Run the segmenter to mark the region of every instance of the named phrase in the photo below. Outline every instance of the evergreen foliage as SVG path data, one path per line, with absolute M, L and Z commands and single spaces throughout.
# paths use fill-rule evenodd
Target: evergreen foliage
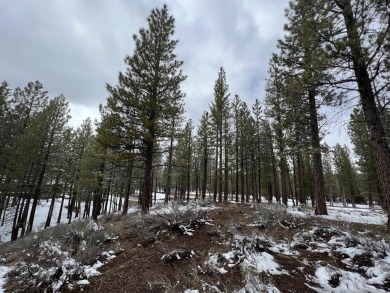
M 183 62 L 176 59 L 175 51 L 178 41 L 174 39 L 175 22 L 166 5 L 152 10 L 147 20 L 147 26 L 133 36 L 134 52 L 125 57 L 126 70 L 119 73 L 117 85 L 105 85 L 109 94 L 106 105 L 100 105 L 101 120 L 94 125 L 88 117 L 77 130 L 68 126 L 69 106 L 63 94 L 52 99 L 39 81 L 29 82 L 25 87 L 12 90 L 5 80 L 0 86 L 0 218 L 3 224 L 8 212 L 12 210 L 12 241 L 32 231 L 37 206 L 40 200 L 50 200 L 51 205 L 44 227 L 52 226 L 53 208 L 57 199 L 61 199 L 60 213 L 56 221 L 61 223 L 61 214 L 66 212 L 68 223 L 75 217 L 98 219 L 99 215 L 121 210 L 124 215 L 128 212 L 131 200 L 137 200 L 143 215 L 148 213 L 158 191 L 165 194 L 165 203 L 171 200 L 188 201 L 192 198 L 225 202 L 229 200 L 258 203 L 265 199 L 288 205 L 290 199 L 294 205 L 312 204 L 316 214 L 327 214 L 326 202 L 342 201 L 345 206 L 359 198 L 373 206 L 377 200 L 389 214 L 390 154 L 389 146 L 390 116 L 388 107 L 390 34 L 388 1 L 312 0 L 291 1 L 286 13 L 285 35 L 279 40 L 276 52 L 270 60 L 265 95 L 248 104 L 237 94 L 230 98 L 226 70 L 220 67 L 208 109 L 204 111 L 200 121 L 184 120 L 184 96 L 181 86 L 186 77 L 181 70 Z M 327 128 L 323 113 L 325 107 L 341 110 L 352 100 L 353 90 L 359 94 L 360 102 L 354 109 L 348 127 L 355 154 L 345 145 L 328 146 L 322 140 Z

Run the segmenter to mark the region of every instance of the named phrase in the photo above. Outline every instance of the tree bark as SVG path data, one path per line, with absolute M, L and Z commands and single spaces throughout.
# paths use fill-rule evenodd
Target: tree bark
M 390 151 L 385 132 L 382 122 L 380 118 L 375 100 L 375 96 L 368 71 L 365 57 L 357 29 L 357 22 L 354 16 L 350 0 L 335 0 L 336 5 L 341 9 L 346 27 L 349 43 L 348 41 L 354 71 L 364 115 L 370 134 L 381 181 L 383 190 L 383 202 L 382 207 L 388 214 L 388 219 L 387 228 L 390 229 Z
M 298 151 L 297 158 L 298 177 L 299 187 L 299 201 L 301 205 L 307 204 L 306 203 L 306 199 L 304 187 L 304 173 L 303 162 L 302 153 Z
M 314 197 L 315 201 L 315 215 L 327 215 L 326 198 L 325 194 L 324 181 L 323 168 L 322 164 L 321 151 L 319 131 L 317 111 L 316 103 L 315 98 L 315 89 L 311 88 L 308 93 L 310 116 L 310 127 L 311 131 L 313 159 L 314 175 L 315 193 Z
M 132 175 L 133 167 L 133 159 L 131 159 L 129 163 L 128 161 L 127 177 L 125 189 L 124 199 L 123 206 L 122 215 L 123 215 L 127 214 L 129 203 L 129 198 L 131 190 Z
M 207 176 L 208 162 L 208 146 L 207 137 L 206 137 L 203 142 L 204 143 L 203 148 L 203 172 L 202 181 L 203 179 L 202 186 L 202 199 L 204 200 L 206 197 Z
M 170 143 L 168 151 L 167 172 L 167 179 L 165 189 L 165 194 L 164 203 L 167 204 L 170 199 L 171 192 L 172 186 L 171 187 L 172 181 L 172 167 L 173 149 L 173 145 L 174 139 L 173 134 L 175 122 L 174 118 L 173 120 L 172 125 L 172 130 L 170 139 Z
M 269 145 L 271 156 L 272 170 L 273 174 L 274 188 L 274 195 L 276 199 L 277 202 L 280 203 L 280 199 L 279 186 L 278 177 L 276 167 L 276 162 L 273 145 L 271 136 L 270 134 L 269 141 Z
M 145 160 L 144 181 L 143 188 L 143 192 L 140 197 L 141 213 L 142 214 L 147 214 L 149 211 L 150 201 L 152 194 L 153 187 L 152 174 L 153 164 L 154 142 L 152 141 L 146 141 Z

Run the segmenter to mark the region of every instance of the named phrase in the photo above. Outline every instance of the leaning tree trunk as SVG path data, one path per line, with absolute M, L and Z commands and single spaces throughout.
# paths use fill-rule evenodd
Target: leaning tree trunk
M 47 151 L 45 154 L 44 160 L 41 169 L 38 180 L 38 182 L 34 191 L 33 198 L 32 207 L 30 213 L 30 215 L 27 227 L 27 233 L 29 233 L 32 231 L 35 215 L 36 210 L 41 193 L 44 177 L 46 173 L 46 169 L 49 158 L 51 147 L 52 138 L 49 144 Z
M 387 228 L 390 229 L 390 151 L 384 127 L 380 118 L 375 100 L 375 96 L 368 71 L 365 57 L 357 29 L 357 22 L 354 16 L 350 0 L 335 0 L 336 5 L 341 9 L 346 27 L 349 42 L 348 43 L 359 93 L 363 111 L 367 126 L 370 131 L 370 135 L 372 142 L 380 179 L 382 184 L 384 200 L 382 206 L 387 212 L 388 216 Z
M 320 142 L 318 121 L 316 104 L 315 97 L 315 93 L 314 89 L 309 89 L 308 96 L 309 100 L 310 118 L 310 125 L 312 141 L 313 155 L 314 178 L 315 188 L 315 215 L 327 215 L 326 198 L 325 194 L 323 170 L 321 154 L 321 149 Z

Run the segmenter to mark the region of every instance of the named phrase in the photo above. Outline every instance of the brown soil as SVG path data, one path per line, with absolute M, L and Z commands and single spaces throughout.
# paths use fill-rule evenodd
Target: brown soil
M 317 218 L 293 218 L 282 211 L 278 211 L 264 205 L 264 210 L 250 204 L 218 204 L 216 209 L 209 210 L 207 215 L 212 221 L 213 225 L 201 225 L 194 231 L 192 236 L 182 234 L 178 231 L 165 231 L 161 224 L 164 220 L 156 221 L 156 216 L 147 216 L 142 219 L 135 217 L 117 217 L 108 222 L 113 224 L 113 234 L 120 237 L 114 242 L 105 244 L 104 249 L 118 251 L 116 256 L 99 269 L 100 275 L 89 278 L 89 285 L 72 289 L 64 288 L 62 292 L 182 292 L 186 289 L 197 289 L 202 292 L 236 292 L 246 285 L 245 274 L 238 265 L 229 268 L 227 273 L 221 274 L 216 272 L 205 264 L 211 254 L 230 252 L 233 238 L 237 234 L 249 236 L 262 236 L 277 243 L 290 243 L 296 233 L 311 230 L 314 226 L 321 227 L 337 226 L 345 230 L 370 231 L 374 234 L 386 235 L 384 227 L 372 225 L 347 224 L 342 222 L 328 221 Z M 352 270 L 343 263 L 341 257 L 327 253 L 321 253 L 302 247 L 296 249 L 297 255 L 287 255 L 265 247 L 265 251 L 272 255 L 283 273 L 279 275 L 260 273 L 255 276 L 259 284 L 272 284 L 281 292 L 317 292 L 311 288 L 319 288 L 313 279 L 315 275 L 316 268 L 320 265 L 329 265 L 346 270 Z M 176 250 L 183 252 L 182 257 L 178 260 L 162 260 L 163 255 Z M 282 218 L 297 225 L 289 228 L 271 224 L 279 222 Z M 258 223 L 259 217 L 269 219 L 270 226 L 252 226 L 247 224 Z M 8 292 L 14 291 L 17 286 L 16 282 L 7 284 Z M 380 289 L 390 290 L 390 286 L 384 286 Z M 363 266 L 366 260 L 362 258 L 361 262 Z M 133 222 L 138 220 L 137 225 Z
M 253 213 L 256 209 L 251 205 L 241 204 L 237 205 L 229 204 L 219 204 L 218 208 L 208 212 L 209 217 L 213 220 L 214 225 L 207 225 L 201 226 L 195 231 L 193 236 L 183 235 L 177 232 L 162 233 L 156 240 L 142 241 L 140 235 L 141 231 L 129 233 L 126 229 L 126 222 L 120 220 L 116 222 L 114 228 L 119 236 L 119 241 L 123 250 L 117 256 L 99 269 L 101 275 L 89 279 L 90 285 L 82 288 L 83 292 L 183 292 L 187 288 L 197 289 L 201 292 L 217 292 L 206 285 L 208 284 L 215 286 L 222 292 L 231 292 L 244 287 L 243 275 L 238 266 L 232 267 L 226 275 L 204 270 L 204 264 L 210 253 L 224 253 L 230 250 L 230 241 L 235 233 L 239 233 L 243 235 L 260 235 L 271 237 L 275 241 L 291 241 L 294 234 L 312 228 L 312 221 L 299 219 L 299 228 L 287 229 L 279 226 L 263 229 L 246 226 L 253 221 Z M 303 249 L 298 249 L 299 256 L 290 256 L 280 253 L 270 252 L 282 269 L 289 274 L 273 275 L 264 274 L 259 275 L 259 281 L 272 284 L 282 292 L 316 292 L 305 284 L 315 287 L 319 286 L 310 280 L 314 275 L 316 266 L 327 264 L 344 269 L 347 269 L 340 259 L 326 253 L 318 253 Z M 185 251 L 194 252 L 194 256 L 173 261 L 162 261 L 162 256 L 167 253 L 179 249 Z M 353 228 L 359 228 L 355 223 Z M 320 222 L 325 225 L 325 221 Z M 379 228 L 371 227 L 375 230 Z M 363 225 L 360 229 L 364 230 Z

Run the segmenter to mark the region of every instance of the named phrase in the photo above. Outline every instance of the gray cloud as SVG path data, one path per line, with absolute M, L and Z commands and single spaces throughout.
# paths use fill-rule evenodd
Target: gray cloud
M 118 71 L 126 70 L 122 59 L 133 52 L 132 34 L 136 33 L 140 27 L 146 26 L 146 18 L 152 8 L 163 5 L 162 1 L 155 0 L 131 1 L 76 0 L 40 1 L 0 1 L 0 34 L 3 42 L 0 48 L 0 79 L 8 81 L 12 87 L 23 86 L 29 81 L 40 80 L 52 95 L 64 94 L 71 103 L 73 110 L 73 115 L 86 115 L 88 107 L 92 116 L 96 116 L 98 104 L 105 103 L 107 95 L 104 83 L 116 84 Z M 276 41 L 282 34 L 284 20 L 283 11 L 289 0 L 261 1 L 225 1 L 215 0 L 189 1 L 172 0 L 167 4 L 176 21 L 176 36 L 180 41 L 177 48 L 177 57 L 185 62 L 183 71 L 188 77 L 182 88 L 187 94 L 186 100 L 187 116 L 196 122 L 213 98 L 213 89 L 219 68 L 223 66 L 227 73 L 227 80 L 231 94 L 238 94 L 252 104 L 255 98 L 262 99 L 265 78 L 270 56 L 276 47 Z M 76 117 L 78 123 L 82 117 Z

